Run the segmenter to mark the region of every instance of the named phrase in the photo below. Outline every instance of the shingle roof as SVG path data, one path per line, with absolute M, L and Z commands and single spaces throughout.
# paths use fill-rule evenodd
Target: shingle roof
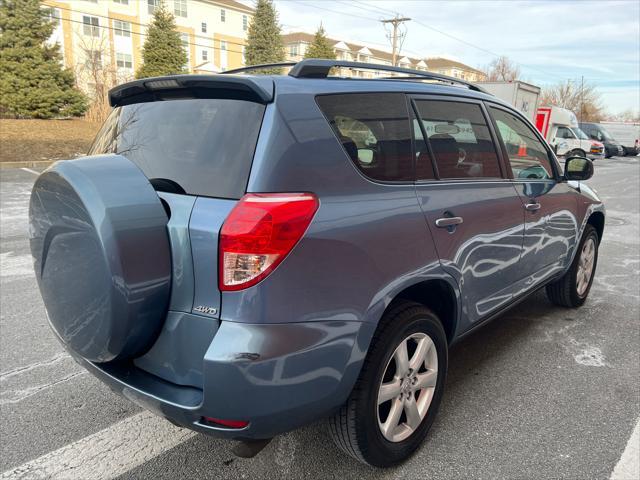
M 480 71 L 462 63 L 444 58 L 437 57 L 424 59 L 407 56 L 413 66 L 417 65 L 420 61 L 424 61 L 429 69 L 445 68 L 450 67 L 456 67 L 462 70 L 470 71 L 482 74 Z M 305 42 L 303 43 L 312 43 L 315 35 L 304 32 L 292 32 L 292 33 L 281 35 L 285 44 Z M 391 52 L 368 47 L 373 57 L 385 60 L 391 62 L 393 57 Z M 352 52 L 356 52 L 363 48 L 364 45 L 328 38 L 328 40 L 334 44 L 341 42 L 345 44 Z
M 436 57 L 432 58 L 428 58 L 425 60 L 429 68 L 433 69 L 444 68 L 458 68 L 462 70 L 471 71 L 479 74 L 483 74 L 485 73 L 478 70 L 460 62 L 455 61 L 440 57 Z
M 212 4 L 215 4 L 249 12 L 254 14 L 255 9 L 249 6 L 237 1 L 233 0 L 201 0 L 201 1 Z

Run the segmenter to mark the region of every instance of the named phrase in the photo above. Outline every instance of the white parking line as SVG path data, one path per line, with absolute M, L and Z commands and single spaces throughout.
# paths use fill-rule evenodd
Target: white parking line
M 639 418 L 625 449 L 614 470 L 610 478 L 612 480 L 636 480 L 640 478 L 640 418 Z
M 194 436 L 195 432 L 175 427 L 167 421 L 148 412 L 144 412 L 130 417 L 107 428 L 1 474 L 0 480 L 56 478 L 60 479 L 81 479 L 86 480 L 115 478 L 137 467 Z
M 37 175 L 40 175 L 40 172 L 38 172 L 32 169 L 26 167 L 22 167 L 21 170 Z

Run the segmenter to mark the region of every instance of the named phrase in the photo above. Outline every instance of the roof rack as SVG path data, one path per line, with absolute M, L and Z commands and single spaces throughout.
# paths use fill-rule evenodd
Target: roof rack
M 400 67 L 385 65 L 347 61 L 316 59 L 306 59 L 296 63 L 290 71 L 288 75 L 298 78 L 326 78 L 332 68 L 339 67 L 366 70 L 385 71 L 408 74 L 412 77 L 383 77 L 383 79 L 404 80 L 435 80 L 443 82 L 465 86 L 469 89 L 484 93 L 488 93 L 486 90 L 472 83 L 457 78 L 439 74 Z
M 286 67 L 291 67 L 296 65 L 300 62 L 278 62 L 280 63 L 259 64 L 257 65 L 247 66 L 222 72 L 219 73 L 223 74 L 233 74 L 265 69 L 269 68 Z
M 434 80 L 447 83 L 464 86 L 472 90 L 484 93 L 489 94 L 486 90 L 479 86 L 469 82 L 450 76 L 400 67 L 368 63 L 322 59 L 305 59 L 298 62 L 284 62 L 249 66 L 222 72 L 222 74 L 231 74 L 247 72 L 269 68 L 286 67 L 292 67 L 289 73 L 290 76 L 297 78 L 327 78 L 331 69 L 337 67 L 365 70 L 384 71 L 407 74 L 410 76 L 402 77 L 393 76 L 376 78 L 386 80 Z

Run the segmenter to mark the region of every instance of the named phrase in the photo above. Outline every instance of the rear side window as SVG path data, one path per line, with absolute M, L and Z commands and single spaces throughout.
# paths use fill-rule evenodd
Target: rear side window
M 416 100 L 418 113 L 433 153 L 439 178 L 445 179 L 452 178 L 502 177 L 495 146 L 492 140 L 486 120 L 479 105 L 472 103 L 450 101 L 428 100 Z
M 410 124 L 405 98 L 403 94 L 370 94 L 345 94 L 321 96 L 317 97 L 317 103 L 351 159 L 364 174 L 373 179 L 383 181 L 410 181 L 414 180 Z
M 186 99 L 134 104 L 115 108 L 98 134 L 89 152 L 90 155 L 112 153 L 124 156 L 137 165 L 149 179 L 158 179 L 179 185 L 177 190 L 193 195 L 238 199 L 245 193 L 248 177 L 265 107 L 260 104 L 241 100 L 221 99 Z

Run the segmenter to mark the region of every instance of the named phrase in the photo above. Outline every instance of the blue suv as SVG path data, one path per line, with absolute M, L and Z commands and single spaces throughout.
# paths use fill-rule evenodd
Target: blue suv
M 577 308 L 585 302 L 593 280 L 604 223 L 604 207 L 594 191 L 582 182 L 594 174 L 590 160 L 578 157 L 567 158 L 563 172 L 551 148 L 521 113 L 471 83 L 437 74 L 378 65 L 312 59 L 268 68 L 290 68 L 289 75 L 249 75 L 258 66 L 218 75 L 186 75 L 138 80 L 117 87 L 109 93 L 113 109 L 85 158 L 56 163 L 37 178 L 30 202 L 30 241 L 39 286 L 53 330 L 72 357 L 121 395 L 181 426 L 207 434 L 241 441 L 235 451 L 244 456 L 254 455 L 275 435 L 324 418 L 339 448 L 361 461 L 382 468 L 402 462 L 421 444 L 435 418 L 443 393 L 450 345 L 544 286 L 553 304 Z M 349 68 L 361 73 L 368 70 L 387 71 L 393 76 L 368 79 L 331 77 L 330 72 Z

